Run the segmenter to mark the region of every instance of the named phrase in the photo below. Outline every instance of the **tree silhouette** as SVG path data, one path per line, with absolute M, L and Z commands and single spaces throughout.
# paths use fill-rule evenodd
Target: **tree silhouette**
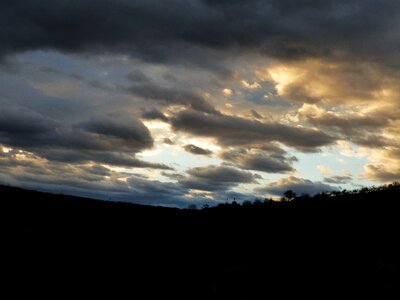
M 296 193 L 291 190 L 288 190 L 282 194 L 285 196 L 285 200 L 287 201 L 291 201 L 295 199 L 296 197 Z

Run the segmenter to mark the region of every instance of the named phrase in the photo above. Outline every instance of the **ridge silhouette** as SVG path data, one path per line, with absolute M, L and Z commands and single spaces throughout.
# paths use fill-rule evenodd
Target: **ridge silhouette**
M 224 204 L 197 210 L 156 207 L 94 200 L 70 196 L 49 194 L 2 186 L 0 206 L 2 243 L 2 285 L 11 289 L 15 296 L 26 292 L 30 295 L 97 297 L 152 299 L 168 298 L 179 299 L 282 299 L 289 296 L 314 298 L 375 296 L 381 299 L 399 299 L 399 213 L 400 185 L 395 183 L 387 186 L 319 194 L 313 197 L 306 195 L 297 196 L 291 191 L 284 202 L 264 201 Z

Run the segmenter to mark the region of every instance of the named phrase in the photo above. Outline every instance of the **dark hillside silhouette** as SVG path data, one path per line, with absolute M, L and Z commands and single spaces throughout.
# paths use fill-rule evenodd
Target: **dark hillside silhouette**
M 117 298 L 121 296 L 134 299 L 210 299 L 283 299 L 289 296 L 325 299 L 332 296 L 339 298 L 361 298 L 368 296 L 377 299 L 399 299 L 399 271 L 400 185 L 394 184 L 385 187 L 320 194 L 312 197 L 287 193 L 285 202 L 262 201 L 226 204 L 199 210 L 192 209 L 184 210 L 91 200 L 69 196 L 48 194 L 7 187 L 0 187 L 0 211 L 1 217 L 3 286 L 12 289 L 14 295 L 21 293 L 46 295 L 55 298 L 60 296 Z

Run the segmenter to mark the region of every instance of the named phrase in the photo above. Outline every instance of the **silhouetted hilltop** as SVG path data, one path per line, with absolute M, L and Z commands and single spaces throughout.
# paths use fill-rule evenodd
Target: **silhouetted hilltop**
M 121 295 L 142 299 L 175 297 L 185 299 L 278 299 L 292 296 L 324 299 L 331 296 L 342 297 L 359 297 L 375 295 L 381 299 L 395 298 L 399 296 L 399 248 L 398 243 L 400 223 L 399 213 L 400 185 L 395 184 L 383 187 L 316 195 L 315 197 L 289 195 L 285 202 L 262 201 L 226 204 L 200 210 L 184 210 L 101 201 L 68 196 L 43 193 L 8 187 L 0 187 L 1 231 L 4 243 L 3 263 L 8 286 L 20 286 L 13 293 L 28 290 L 32 293 L 60 295 L 101 296 L 117 297 Z

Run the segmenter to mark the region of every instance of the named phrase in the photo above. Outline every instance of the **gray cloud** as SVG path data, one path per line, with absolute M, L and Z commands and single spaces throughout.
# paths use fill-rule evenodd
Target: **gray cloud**
M 0 39 L 3 41 L 0 50 L 3 55 L 35 49 L 53 49 L 70 52 L 99 51 L 127 52 L 150 60 L 189 59 L 180 55 L 190 45 L 214 49 L 250 49 L 272 56 L 288 59 L 302 57 L 331 56 L 331 57 L 393 61 L 398 57 L 398 47 L 396 25 L 399 19 L 400 4 L 394 0 L 339 0 L 315 1 L 305 0 L 297 1 L 283 0 L 259 1 L 255 0 L 227 1 L 203 1 L 199 0 L 181 1 L 161 1 L 91 0 L 78 3 L 69 0 L 53 1 L 48 0 L 40 1 L 33 0 L 17 1 L 6 0 L 2 2 Z
M 53 149 L 37 149 L 35 153 L 49 160 L 67 163 L 83 163 L 93 161 L 100 163 L 122 167 L 145 168 L 152 168 L 157 169 L 172 170 L 173 168 L 164 164 L 148 162 L 135 157 L 135 153 L 113 151 L 111 148 L 109 151 L 93 151 L 82 149 L 81 150 L 77 149 L 51 148 Z
M 131 86 L 126 90 L 133 95 L 141 97 L 149 101 L 155 101 L 165 105 L 170 105 L 174 104 L 187 105 L 192 108 L 199 111 L 211 113 L 217 113 L 213 106 L 209 103 L 202 97 L 190 91 L 182 90 L 176 88 L 162 87 L 153 83 L 149 83 L 145 84 L 137 84 Z
M 168 121 L 168 118 L 160 111 L 156 109 L 151 109 L 153 110 L 148 110 L 143 112 L 142 114 L 142 118 L 144 119 L 151 120 L 158 120 L 166 122 Z
M 142 196 L 148 199 L 150 195 L 154 200 L 158 200 L 165 196 L 183 196 L 187 191 L 178 184 L 174 183 L 168 183 L 152 180 L 144 179 L 140 177 L 130 177 L 127 181 L 129 186 L 134 189 L 137 198 L 138 197 Z
M 352 176 L 348 175 L 344 175 L 342 176 L 338 175 L 338 176 L 325 177 L 324 180 L 324 182 L 332 184 L 344 184 L 348 183 L 352 180 Z
M 294 157 L 287 157 L 283 151 L 283 153 L 279 152 L 276 153 L 272 152 L 268 152 L 257 149 L 250 150 L 244 149 L 238 150 L 232 150 L 226 151 L 221 154 L 221 158 L 229 162 L 231 162 L 236 166 L 243 169 L 260 171 L 270 173 L 286 173 L 294 170 L 291 164 L 297 159 Z
M 99 135 L 106 139 L 110 139 L 110 140 L 115 148 L 127 147 L 134 152 L 153 147 L 153 140 L 149 131 L 141 122 L 129 114 L 123 113 L 115 113 L 115 114 L 97 117 L 93 117 L 88 121 L 82 122 L 77 126 L 87 132 Z
M 205 149 L 202 148 L 191 144 L 188 144 L 183 147 L 185 151 L 189 152 L 196 155 L 203 155 L 208 156 L 212 154 L 213 152 L 211 150 Z
M 16 156 L 22 154 L 18 151 L 12 149 L 9 153 L 0 152 L 0 184 L 10 184 L 27 188 L 32 188 L 50 192 L 61 193 L 97 198 L 107 200 L 122 201 L 145 204 L 187 207 L 191 203 L 216 205 L 215 201 L 203 199 L 200 197 L 189 199 L 183 197 L 187 192 L 186 188 L 176 183 L 164 182 L 157 181 L 130 174 L 121 174 L 113 171 L 103 166 L 95 164 L 76 164 L 72 165 L 51 161 L 45 161 L 38 157 L 28 153 L 24 153 L 24 159 Z M 127 181 L 119 180 L 120 177 L 124 178 L 128 177 Z
M 300 116 L 305 117 L 309 123 L 325 130 L 333 132 L 337 135 L 340 134 L 344 139 L 349 140 L 359 145 L 369 147 L 381 147 L 389 145 L 393 145 L 393 142 L 386 138 L 382 134 L 382 130 L 390 126 L 391 122 L 397 119 L 398 113 L 397 107 L 390 110 L 386 109 L 373 111 L 366 115 L 359 115 L 353 114 L 348 116 L 344 116 L 329 112 L 324 112 L 317 114 L 313 114 L 313 112 L 304 112 L 300 113 Z
M 46 138 L 49 136 L 55 135 L 54 128 L 59 127 L 59 123 L 45 116 L 41 115 L 34 111 L 18 106 L 10 107 L 4 106 L 0 112 L 0 141 L 5 144 L 20 146 L 25 146 L 33 143 L 34 144 L 46 145 Z
M 31 110 L 17 106 L 3 107 L 0 113 L 0 142 L 5 145 L 22 149 L 38 155 L 47 159 L 61 162 L 76 163 L 81 163 L 89 161 L 94 161 L 106 164 L 131 167 L 148 168 L 172 169 L 166 165 L 141 161 L 135 157 L 135 153 L 153 147 L 153 140 L 147 128 L 138 120 L 128 114 L 122 113 L 93 117 L 87 121 L 70 125 L 64 124 Z
M 179 179 L 179 183 L 187 188 L 200 190 L 211 191 L 225 191 L 231 188 L 236 186 L 241 183 L 256 183 L 256 181 L 259 177 L 249 172 L 241 171 L 231 167 L 223 166 L 219 166 L 209 165 L 211 166 L 193 168 L 187 171 L 188 176 L 180 180 Z
M 269 194 L 278 196 L 282 196 L 285 191 L 289 190 L 293 191 L 299 195 L 304 193 L 305 194 L 313 195 L 317 194 L 321 192 L 327 192 L 336 190 L 335 188 L 327 184 L 319 182 L 313 182 L 310 180 L 299 178 L 292 176 L 279 180 L 276 182 L 271 183 L 264 187 L 260 188 L 256 188 L 254 191 L 260 194 Z
M 184 175 L 177 173 L 173 173 L 162 171 L 161 174 L 162 175 L 168 178 L 173 180 L 177 180 L 184 179 L 185 177 Z
M 150 80 L 142 71 L 138 70 L 132 70 L 126 77 L 126 78 L 133 82 L 138 83 L 145 83 L 150 81 Z
M 172 125 L 175 129 L 191 133 L 195 135 L 216 138 L 220 144 L 230 146 L 260 144 L 266 144 L 277 141 L 304 151 L 314 151 L 318 148 L 333 143 L 334 139 L 328 135 L 322 132 L 309 129 L 293 127 L 277 123 L 263 123 L 238 117 L 219 114 L 207 114 L 188 110 L 180 113 L 172 119 Z

